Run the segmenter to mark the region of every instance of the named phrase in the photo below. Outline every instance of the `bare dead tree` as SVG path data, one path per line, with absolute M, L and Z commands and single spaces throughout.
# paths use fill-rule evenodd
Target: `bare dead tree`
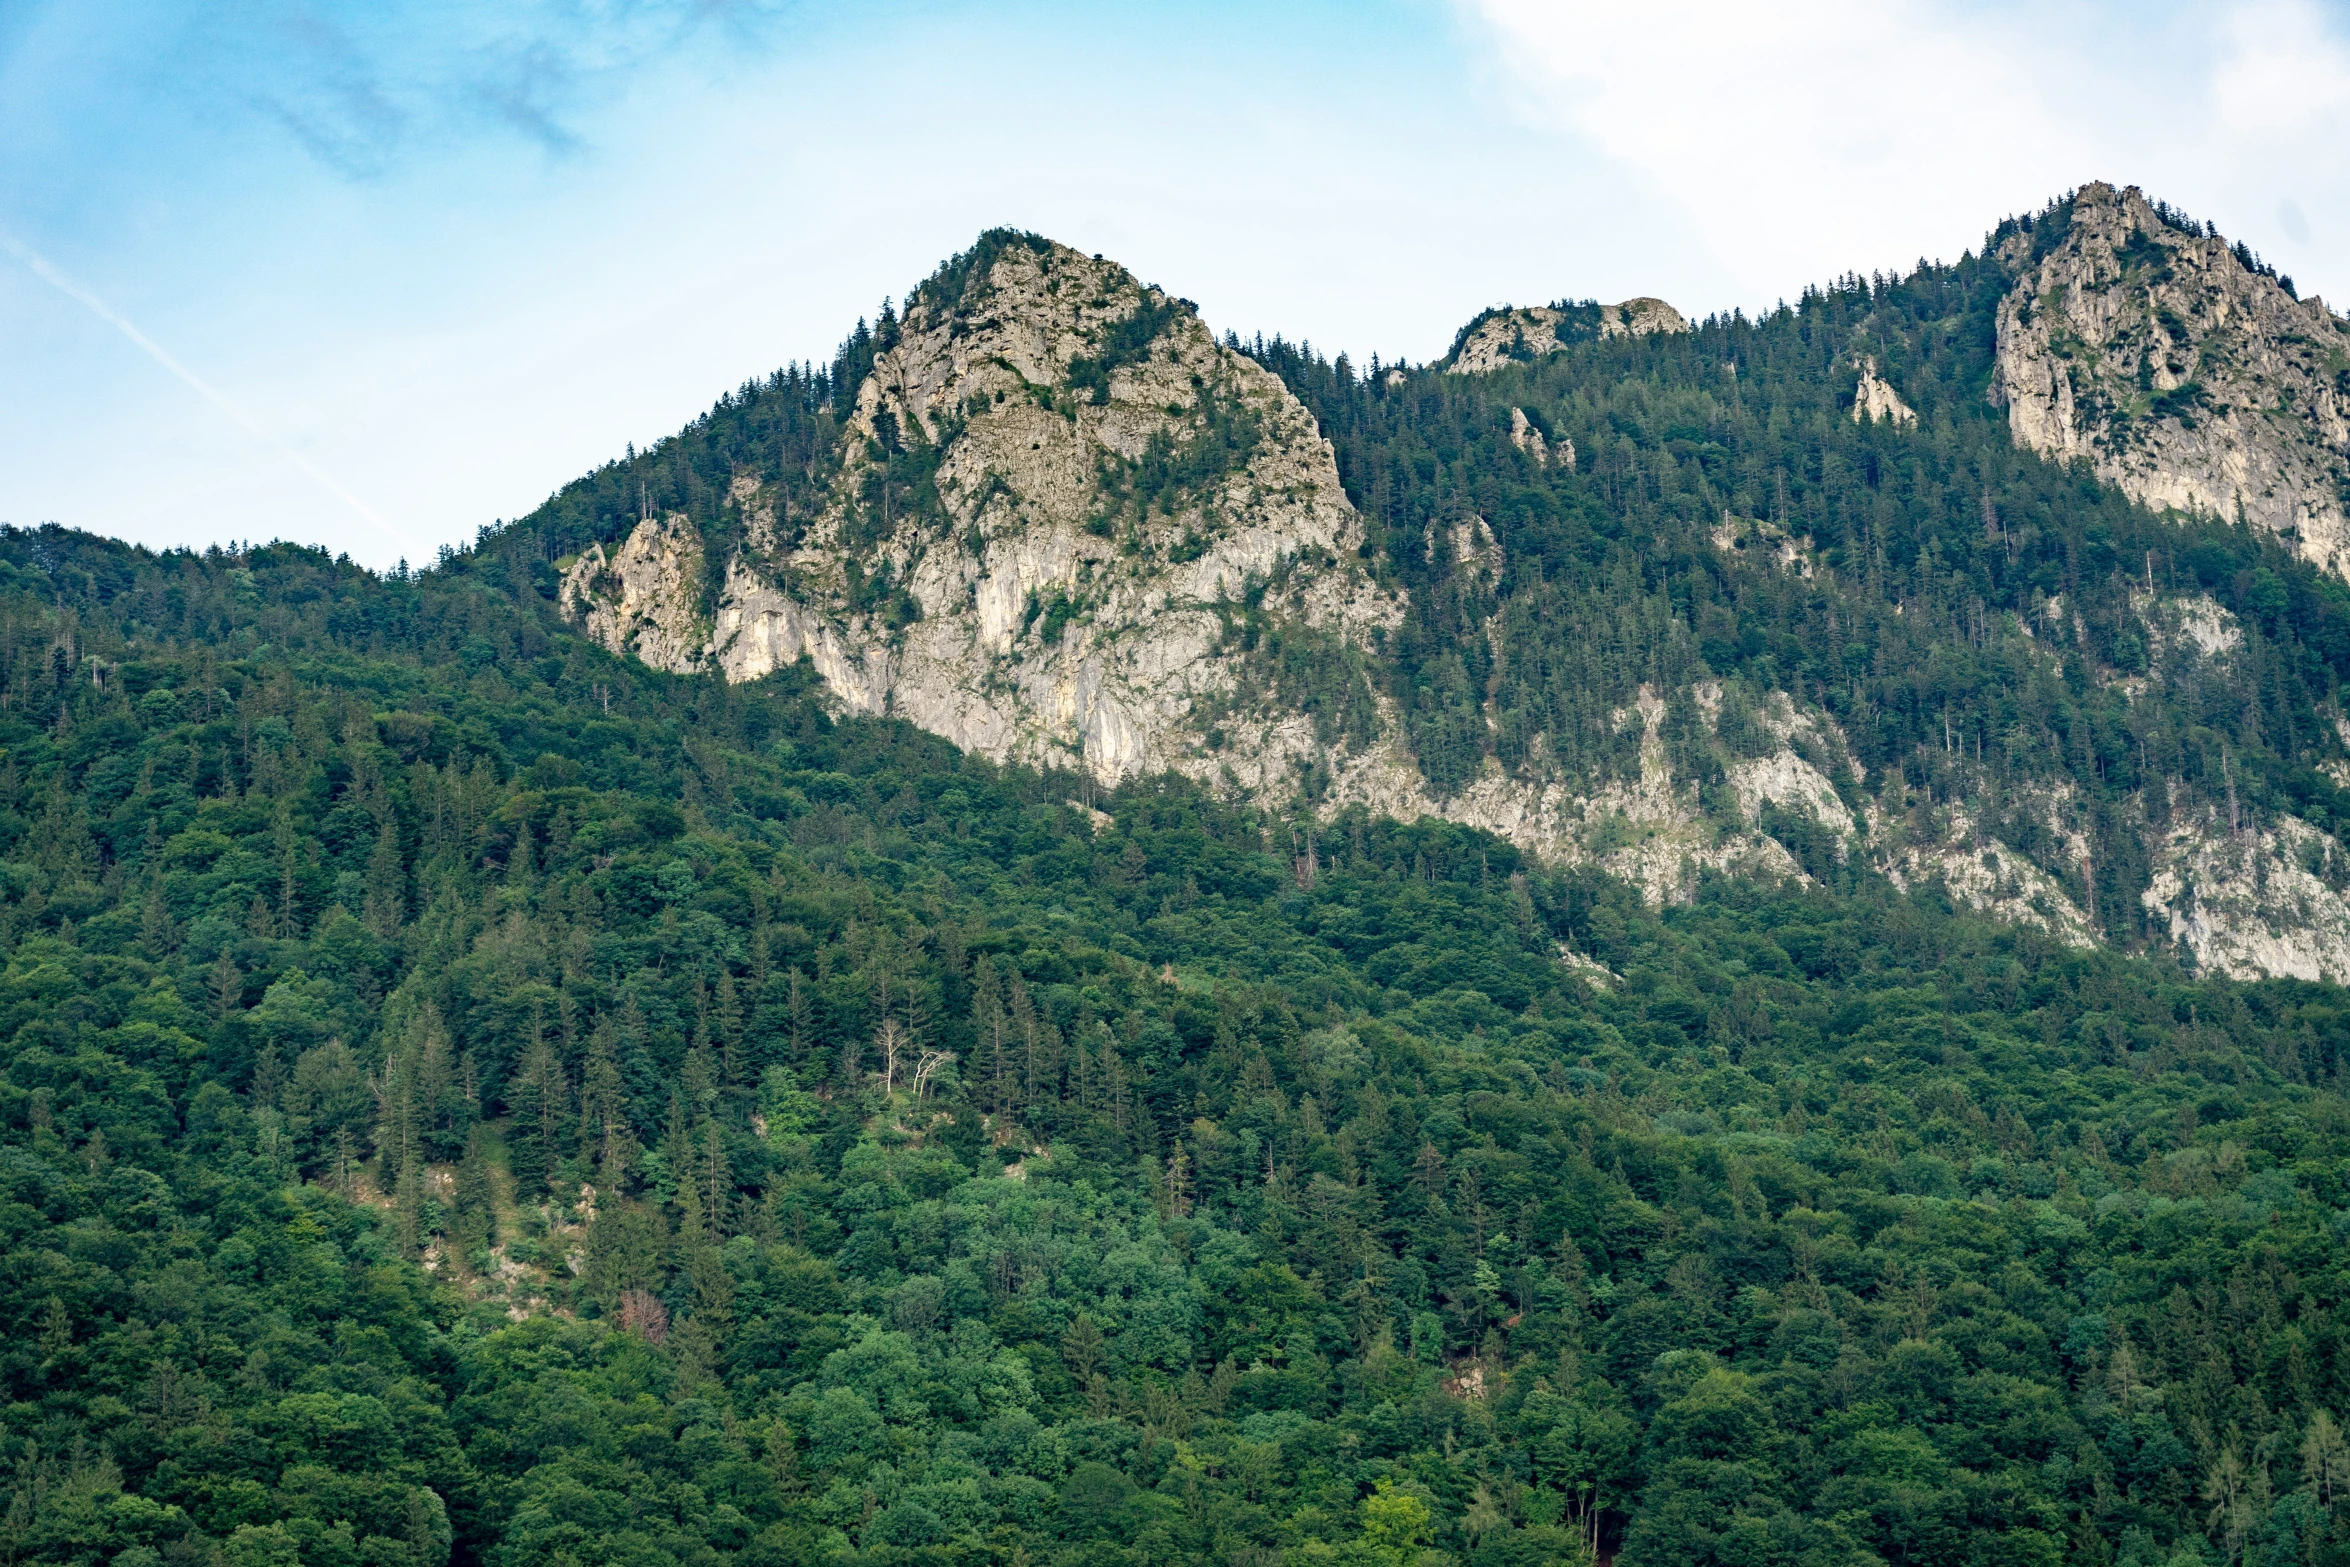
M 937 1072 L 956 1059 L 954 1053 L 936 1050 L 924 1050 L 921 1054 L 914 1073 L 914 1090 L 918 1101 L 925 1097 Z
M 882 1056 L 885 1096 L 894 1091 L 895 1076 L 901 1053 L 909 1047 L 910 1039 L 902 1023 L 897 1018 L 885 1015 L 876 1031 L 875 1042 Z

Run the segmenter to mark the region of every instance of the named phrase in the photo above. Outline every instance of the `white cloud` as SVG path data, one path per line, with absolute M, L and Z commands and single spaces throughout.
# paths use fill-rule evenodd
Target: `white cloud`
M 2314 7 L 2291 0 L 2243 5 L 2228 11 L 2219 30 L 2227 50 L 2211 73 L 2209 99 L 2214 126 L 2238 155 L 2272 153 L 2291 159 L 2300 152 L 2290 143 L 2280 146 L 2273 138 L 2318 139 L 2336 149 L 2350 104 L 2350 49 Z M 2331 149 L 2322 145 L 2306 149 L 2322 154 Z
M 1639 171 L 1676 198 L 1753 305 L 1847 270 L 1902 266 L 1922 255 L 1953 258 L 1999 219 L 2095 177 L 2139 184 L 2271 250 L 2280 203 L 2297 199 L 2315 241 L 2346 231 L 2350 199 L 2338 194 L 2350 54 L 2328 14 L 2303 0 L 2216 7 L 2142 6 L 2111 14 L 2084 7 L 1965 7 L 1928 0 L 1661 0 L 1638 8 L 1576 0 L 1460 0 L 1485 35 L 1519 113 Z M 2308 283 L 2350 278 L 2350 264 L 2295 246 Z

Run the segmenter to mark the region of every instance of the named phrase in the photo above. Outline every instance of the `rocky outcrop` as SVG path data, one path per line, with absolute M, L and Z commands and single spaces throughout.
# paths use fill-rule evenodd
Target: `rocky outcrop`
M 1822 715 L 1797 708 L 1784 693 L 1769 693 L 1750 720 L 1770 741 L 1761 754 L 1737 759 L 1724 768 L 1723 787 L 1710 802 L 1696 780 L 1675 773 L 1664 738 L 1669 704 L 1656 690 L 1643 687 L 1634 704 L 1613 715 L 1618 730 L 1639 732 L 1638 773 L 1606 780 L 1566 776 L 1536 756 L 1516 775 L 1491 767 L 1452 799 L 1433 800 L 1416 768 L 1397 749 L 1386 766 L 1363 766 L 1338 781 L 1332 805 L 1358 804 L 1404 820 L 1432 814 L 1490 831 L 1558 863 L 1594 863 L 1639 887 L 1650 903 L 1687 902 L 1705 871 L 1763 878 L 1809 879 L 1794 855 L 1767 830 L 1768 812 L 1779 811 L 1819 824 L 1842 849 L 1859 826 L 1822 765 L 1858 770 L 1839 731 Z M 1684 695 L 1698 724 L 1719 730 L 1724 688 L 1709 680 Z
M 2316 300 L 2296 300 L 2275 277 L 2248 264 L 2249 255 L 2151 205 L 2138 190 L 2091 183 L 2053 214 L 2003 240 L 1996 255 L 2018 280 L 1998 309 L 1994 399 L 2005 404 L 2016 441 L 2051 457 L 2086 460 L 2102 478 L 2151 507 L 2212 514 L 2286 535 L 2300 555 L 2350 575 L 2350 523 L 2343 506 L 2350 475 L 2350 326 Z
M 1603 866 L 1658 902 L 1689 900 L 1706 873 L 1803 880 L 1855 864 L 2075 944 L 2096 941 L 2095 874 L 2072 802 L 2018 795 L 1983 771 L 1951 798 L 1913 789 L 1897 767 L 1871 781 L 1827 715 L 1786 695 L 1708 682 L 1674 693 L 1644 687 L 1613 719 L 1624 750 L 1608 775 L 1564 768 L 1538 735 L 1514 769 L 1496 762 L 1449 793 L 1432 788 L 1373 669 L 1407 604 L 1366 565 L 1365 534 L 1312 417 L 1272 374 L 1215 340 L 1190 306 L 1106 263 L 1027 236 L 995 234 L 922 287 L 878 336 L 832 460 L 813 487 L 789 491 L 770 474 L 739 472 L 712 517 L 656 514 L 566 565 L 562 611 L 600 644 L 665 670 L 752 681 L 805 659 L 841 711 L 900 717 L 993 759 L 1084 771 L 1105 782 L 1169 771 L 1282 811 L 1359 805 L 1406 820 L 1430 814 L 1491 831 L 1552 862 Z M 2350 914 L 2340 847 L 2297 823 L 2213 828 L 2208 812 L 2167 820 L 2148 913 L 2203 965 L 2229 972 L 2350 974 Z M 1539 344 L 1687 328 L 1654 300 L 1498 314 L 1472 327 L 1453 368 L 1495 367 Z M 2202 595 L 2154 595 L 2136 604 L 2152 672 L 2107 680 L 2128 687 L 2234 656 L 2245 636 L 2225 609 Z M 1463 602 L 1490 607 L 1510 563 L 1488 520 L 1470 512 L 1429 524 L 1417 544 Z M 1726 511 L 1710 540 L 1728 565 L 1812 579 L 1834 574 L 1805 536 Z M 2012 628 L 2053 659 L 2087 651 L 2080 613 L 2062 598 L 2038 598 Z M 1869 358 L 1855 358 L 1854 418 L 1910 423 L 1916 414 Z M 1536 464 L 1573 467 L 1574 449 L 1513 407 L 1509 439 Z
M 1286 807 L 1310 771 L 1327 810 L 1358 802 L 1406 819 L 1432 814 L 1490 829 L 1548 858 L 1606 864 L 1659 900 L 1689 897 L 1703 869 L 1801 877 L 1798 861 L 1759 824 L 1772 811 L 1821 820 L 1840 844 L 1856 823 L 1814 758 L 1845 752 L 1782 695 L 1764 699 L 1765 754 L 1740 757 L 1711 801 L 1667 763 L 1664 699 L 1648 691 L 1617 722 L 1641 735 L 1637 777 L 1569 777 L 1537 756 L 1514 774 L 1494 767 L 1448 798 L 1431 790 L 1366 664 L 1405 606 L 1364 567 L 1362 524 L 1342 490 L 1331 450 L 1301 404 L 1254 362 L 1218 344 L 1190 307 L 1107 263 L 1025 236 L 994 236 L 916 293 L 882 338 L 846 423 L 838 472 L 820 506 L 796 524 L 761 475 L 741 474 L 727 493 L 724 533 L 744 543 L 714 571 L 702 529 L 677 514 L 644 519 L 626 540 L 584 553 L 563 577 L 563 609 L 604 645 L 672 671 L 710 670 L 743 682 L 806 658 L 842 710 L 899 717 L 995 759 L 1085 770 L 1106 782 L 1166 770 Z M 1354 733 L 1320 729 L 1253 646 L 1259 635 L 1313 643 L 1328 678 L 1361 682 Z M 1474 514 L 1428 530 L 1423 547 L 1470 594 L 1490 596 L 1506 565 L 1493 528 Z M 1585 335 L 1675 330 L 1680 317 L 1652 300 L 1585 310 Z M 1572 465 L 1519 410 L 1512 437 L 1539 462 Z M 1692 699 L 1711 726 L 1723 697 L 1710 683 Z
M 1572 323 L 1568 312 L 1552 307 L 1517 307 L 1492 312 L 1472 324 L 1444 365 L 1448 372 L 1460 374 L 1487 374 L 1513 363 L 1531 363 L 1576 341 L 1578 324 L 1584 337 L 1597 335 L 1594 323 Z M 1562 342 L 1562 328 L 1568 335 Z
M 2029 856 L 2004 843 L 1986 828 L 1978 799 L 1917 806 L 1905 798 L 1871 801 L 1871 839 L 1877 868 L 1899 889 L 1935 887 L 1953 903 L 2010 923 L 2038 927 L 2069 946 L 2095 946 L 2101 939 L 2094 922 L 2067 887 Z M 2026 791 L 2013 803 L 2040 820 L 2054 846 L 2047 857 L 2092 875 L 2086 838 L 2071 824 L 2070 797 L 2065 791 Z M 1905 797 L 1909 791 L 1896 784 L 1892 793 Z
M 1928 844 L 1907 844 L 1887 855 L 1883 866 L 1890 880 L 1905 891 L 1920 885 L 1937 885 L 1955 903 L 2010 923 L 2040 927 L 2068 946 L 2096 946 L 2100 940 L 2091 922 L 2065 890 L 2027 857 L 1998 841 L 1971 842 L 1972 823 L 1962 821 L 1957 827 L 1958 841 Z
M 2176 595 L 2133 594 L 2133 604 L 2147 628 L 2153 652 L 2158 658 L 2176 648 L 2191 646 L 2204 658 L 2221 658 L 2242 647 L 2243 634 L 2236 616 L 2205 593 Z
M 2215 811 L 2207 809 L 2178 816 L 2157 844 L 2156 873 L 2141 898 L 2151 918 L 2203 970 L 2238 978 L 2285 977 L 2350 984 L 2350 856 L 2334 838 L 2297 819 L 2283 816 L 2267 826 L 2231 825 Z
M 1856 424 L 1887 420 L 1898 426 L 1916 424 L 1916 412 L 1881 375 L 1874 358 L 1864 357 L 1858 363 L 1859 378 L 1852 407 L 1852 417 Z
M 1442 367 L 1456 374 L 1487 374 L 1513 363 L 1530 363 L 1582 341 L 1691 331 L 1690 323 L 1671 305 L 1660 299 L 1641 297 L 1606 306 L 1586 304 L 1502 308 L 1485 313 L 1470 324 Z
M 1791 537 L 1785 528 L 1762 518 L 1737 518 L 1725 509 L 1721 521 L 1708 535 L 1715 548 L 1729 555 L 1756 560 L 1768 560 L 1780 568 L 1807 579 L 1815 575 L 1817 563 L 1812 540 L 1808 535 L 1800 539 Z
M 1553 446 L 1540 429 L 1533 424 L 1522 408 L 1513 407 L 1511 411 L 1511 443 L 1529 455 L 1541 467 L 1549 467 L 1553 456 Z M 1561 466 L 1570 473 L 1576 466 L 1575 449 L 1571 440 L 1561 436 L 1555 449 Z
M 1637 337 L 1659 333 L 1689 333 L 1692 329 L 1690 323 L 1670 304 L 1660 299 L 1643 296 L 1599 308 L 1598 335 L 1603 338 L 1621 336 Z
M 590 636 L 616 651 L 630 652 L 652 667 L 680 673 L 699 667 L 707 651 L 709 624 L 701 611 L 704 552 L 701 533 L 684 513 L 670 513 L 658 518 L 647 517 L 625 540 L 608 550 L 602 543 L 591 546 L 564 575 L 558 600 L 565 615 L 581 622 Z

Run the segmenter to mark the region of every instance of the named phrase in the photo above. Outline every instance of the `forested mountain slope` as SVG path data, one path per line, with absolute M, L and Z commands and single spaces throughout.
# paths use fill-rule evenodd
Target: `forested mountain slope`
M 2101 310 L 2116 345 L 2188 308 L 2203 325 L 2201 395 L 2173 389 L 2122 409 L 2139 472 L 2178 460 L 2286 465 L 2313 485 L 2343 437 L 2331 383 L 2219 428 L 2194 395 L 2267 405 L 2268 344 L 2290 314 L 2309 364 L 2341 358 L 2342 323 L 2164 208 L 2093 185 L 1952 265 L 1833 285 L 1765 318 L 1687 322 L 1655 300 L 1486 313 L 1439 369 L 1361 368 L 1277 341 L 1214 347 L 1186 304 L 1033 236 L 987 235 L 818 376 L 796 371 L 746 390 L 685 436 L 568 489 L 520 526 L 565 564 L 569 612 L 611 648 L 749 679 L 804 650 L 847 710 L 896 713 L 988 755 L 1079 765 L 1106 782 L 1170 767 L 1262 808 L 1441 816 L 1498 833 L 1550 864 L 1599 863 L 1661 901 L 1689 898 L 1702 872 L 1920 884 L 2072 942 L 2176 946 L 2201 965 L 2242 976 L 2350 977 L 2350 859 L 2333 832 L 2349 773 L 2336 688 L 2350 661 L 2350 589 L 2296 557 L 2272 507 L 2223 520 L 2195 486 L 2135 490 L 2191 509 L 2156 513 L 2065 460 L 2018 399 L 2057 309 Z M 2194 258 L 2214 298 L 2191 303 L 2152 261 L 2103 277 L 2091 245 Z M 1242 348 L 1294 395 L 1248 382 Z
M 1459 820 L 1398 820 L 1306 773 L 1277 795 L 1224 780 L 1006 764 L 853 708 L 810 662 L 736 682 L 609 653 L 565 615 L 563 559 L 682 513 L 703 545 L 704 609 L 724 600 L 728 521 L 824 519 L 879 346 L 744 388 L 679 437 L 599 472 L 426 572 L 381 578 L 291 547 L 159 556 L 56 529 L 0 532 L 0 1423 L 9 1561 L 298 1567 L 584 1564 L 1692 1563 L 2339 1562 L 2350 1558 L 2350 1295 L 2345 993 L 2186 962 L 2232 874 L 2264 911 L 2328 888 L 2342 591 L 2259 533 L 2147 511 L 2014 445 L 1988 389 L 2004 273 L 1978 259 L 1902 281 L 1848 283 L 1769 320 L 1598 338 L 1478 375 L 1354 368 L 1276 343 L 1249 347 L 1327 438 L 1365 591 L 1396 606 L 1358 697 L 1323 710 L 1335 747 L 1397 743 L 1445 808 L 1540 766 L 1591 771 L 1620 804 L 1578 852 L 1537 853 Z M 1216 649 L 1243 700 L 1305 703 L 1326 673 L 1271 583 Z M 1703 848 L 1748 836 L 1740 875 L 1689 852 L 1659 901 L 1606 867 L 1638 864 L 1641 801 Z M 874 438 L 870 498 L 903 505 L 935 449 Z M 2193 904 L 2161 882 L 2178 833 L 2198 833 Z M 2141 887 L 2185 910 L 2186 955 Z
M 550 573 L 508 537 L 415 580 L 377 581 L 297 549 L 157 558 L 54 532 L 0 538 L 6 1075 L 0 1094 L 0 1274 L 14 1559 L 133 1563 L 1300 1561 L 1550 1562 L 1590 1546 L 1636 1562 L 2168 1560 L 2239 1548 L 2332 1561 L 2350 1378 L 2341 1076 L 2350 1016 L 2332 987 L 2214 983 L 1858 885 L 1850 895 L 1713 878 L 1663 912 L 1595 870 L 1550 871 L 1467 829 L 1345 814 L 1318 834 L 1163 783 L 1066 804 L 1077 780 L 1000 769 L 896 723 L 829 720 L 800 675 L 746 685 L 654 675 L 554 629 Z
M 1657 886 L 1659 862 L 1704 863 L 1743 828 L 1781 843 L 1817 877 L 1861 860 L 1903 882 L 1940 878 L 1955 897 L 2079 940 L 2180 943 L 2199 961 L 2242 973 L 2350 976 L 2350 914 L 2334 827 L 2343 767 L 2338 684 L 2350 658 L 2350 602 L 2338 577 L 2294 565 L 2268 511 L 2237 527 L 2204 509 L 2150 513 L 2079 469 L 2040 459 L 2037 432 L 2009 426 L 2025 352 L 2013 339 L 2017 305 L 2094 229 L 2158 228 L 2138 246 L 2168 256 L 2184 219 L 2095 185 L 1953 266 L 1839 284 L 1759 321 L 1713 318 L 1689 334 L 1605 332 L 1596 320 L 1485 374 L 1362 375 L 1276 342 L 1257 349 L 1311 407 L 1411 606 L 1389 677 L 1416 759 L 1456 814 L 1508 831 L 1512 798 L 1538 782 L 1560 802 L 1554 835 Z M 2267 432 L 2205 432 L 2198 452 L 2268 443 L 2305 467 L 2345 444 L 2330 390 L 2262 414 Z M 2210 285 L 2291 307 L 2318 360 L 2340 359 L 2350 337 L 2321 304 L 2302 306 L 2214 237 L 2195 246 Z M 2184 394 L 2135 412 L 2146 471 L 2158 470 L 2195 414 Z M 2266 409 L 2239 310 L 2228 355 L 2206 344 L 2203 374 Z M 2108 318 L 2166 312 L 2114 278 L 2091 279 Z M 1439 548 L 1476 530 L 1487 551 Z M 2224 297 L 2198 318 L 2231 320 Z

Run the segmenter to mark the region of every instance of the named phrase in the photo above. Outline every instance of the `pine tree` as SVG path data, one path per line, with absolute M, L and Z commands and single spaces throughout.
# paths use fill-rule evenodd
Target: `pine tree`
M 511 1120 L 508 1138 L 510 1167 L 514 1175 L 517 1201 L 533 1203 L 543 1200 L 554 1176 L 557 1151 L 552 1130 L 565 1110 L 561 1070 L 544 1041 L 531 1044 L 504 1096 Z
M 791 1064 L 797 1069 L 806 1064 L 811 1039 L 811 1007 L 801 971 L 795 966 L 789 974 L 788 1003 L 790 1033 L 789 1046 Z
M 708 1117 L 703 1124 L 701 1181 L 706 1193 L 704 1220 L 710 1240 L 715 1243 L 721 1239 L 728 1227 L 729 1196 L 732 1191 L 732 1181 L 719 1121 Z
M 393 1198 L 400 1242 L 404 1250 L 412 1251 L 421 1243 L 424 1155 L 420 1142 L 416 1052 L 402 1046 L 387 1058 L 378 1090 L 379 1117 L 376 1142 L 379 1170 L 384 1188 Z
M 1006 1108 L 1007 1076 L 1006 1030 L 1008 1025 L 993 960 L 983 954 L 973 964 L 972 1028 L 975 1043 L 974 1080 L 982 1105 L 990 1112 L 1001 1115 Z
M 673 1089 L 666 1133 L 661 1151 L 672 1198 L 678 1212 L 678 1235 L 699 1242 L 705 1223 L 701 1183 L 697 1176 L 697 1153 L 689 1122 L 685 1093 Z
M 1035 1106 L 1044 1098 L 1046 1064 L 1042 1047 L 1042 1029 L 1021 975 L 1015 967 L 1006 976 L 1006 997 L 1013 1035 L 1021 1047 L 1023 1080 L 1019 1097 L 1024 1106 Z
M 257 1108 L 276 1108 L 287 1081 L 287 1070 L 274 1043 L 265 1043 L 257 1056 L 249 1093 L 250 1103 Z
M 211 984 L 215 1001 L 216 1015 L 224 1018 L 242 1005 L 243 973 L 225 945 L 218 954 L 212 969 Z
M 720 1057 L 720 1068 L 726 1087 L 738 1093 L 749 1086 L 755 1076 L 749 1054 L 744 1047 L 742 1011 L 734 979 L 728 970 L 721 966 L 714 987 L 713 1020 L 716 1028 Z
M 382 825 L 366 873 L 363 921 L 371 932 L 387 940 L 397 936 L 406 918 L 406 884 L 396 823 L 387 818 Z
M 546 1182 L 551 1189 L 559 1185 L 560 1165 L 565 1153 L 562 1143 L 565 1128 L 573 1119 L 572 1102 L 568 1079 L 561 1062 L 550 1046 L 542 1042 L 537 1047 L 542 1089 L 539 1105 L 539 1137 L 547 1167 Z
M 582 1082 L 580 1139 L 583 1156 L 594 1160 L 597 1181 L 604 1194 L 616 1196 L 628 1170 L 634 1166 L 636 1149 L 626 1114 L 626 1091 L 619 1064 L 617 1030 L 609 1018 L 600 1020 L 591 1036 Z
M 688 1050 L 680 1072 L 679 1080 L 689 1113 L 698 1119 L 711 1113 L 717 1099 L 717 1081 L 709 1050 L 704 1042 L 697 1040 Z
M 455 1155 L 465 1146 L 458 1087 L 446 1031 L 440 1026 L 437 1012 L 428 1007 L 411 1034 L 422 1036 L 417 1052 L 420 1111 L 426 1145 L 433 1156 L 446 1159 Z
M 496 1245 L 495 1209 L 486 1149 L 487 1132 L 477 1124 L 470 1130 L 455 1184 L 453 1234 L 461 1251 L 467 1253 Z

